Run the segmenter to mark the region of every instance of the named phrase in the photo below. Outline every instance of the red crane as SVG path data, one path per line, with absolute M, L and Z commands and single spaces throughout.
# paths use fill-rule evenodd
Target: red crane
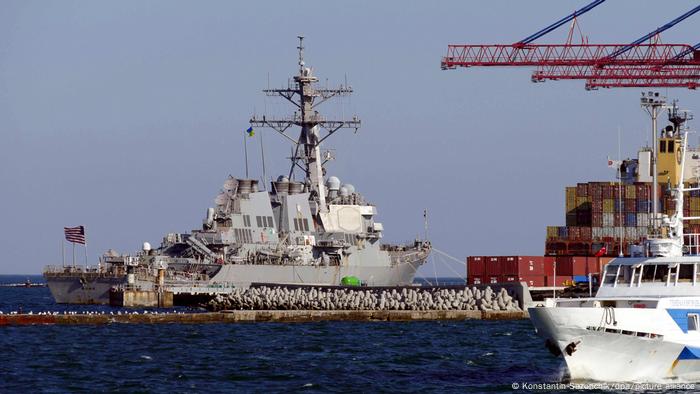
M 700 55 L 699 46 L 694 47 L 686 44 L 661 44 L 658 39 L 660 33 L 674 26 L 683 20 L 700 11 L 700 6 L 696 7 L 661 27 L 629 44 L 591 44 L 587 43 L 575 44 L 571 42 L 573 30 L 577 17 L 599 5 L 606 0 L 597 0 L 519 42 L 508 45 L 449 45 L 447 54 L 442 60 L 442 69 L 453 69 L 457 67 L 492 66 L 536 66 L 537 70 L 533 73 L 532 80 L 536 82 L 548 79 L 585 79 L 592 83 L 586 88 L 636 86 L 695 87 L 700 79 L 697 75 L 700 70 Z M 532 44 L 531 42 L 571 20 L 574 21 L 565 44 Z

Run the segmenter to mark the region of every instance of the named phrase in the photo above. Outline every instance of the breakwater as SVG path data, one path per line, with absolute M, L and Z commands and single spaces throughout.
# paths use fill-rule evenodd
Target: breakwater
M 514 320 L 527 318 L 527 313 L 522 311 L 398 311 L 394 310 L 376 311 L 363 310 L 355 311 L 340 310 L 328 311 L 293 310 L 288 311 L 272 310 L 245 310 L 232 311 L 197 313 L 149 313 L 105 314 L 18 314 L 0 315 L 0 326 L 43 325 L 93 325 L 116 324 L 192 324 L 219 323 L 272 322 L 287 322 L 350 321 L 378 322 L 383 321 L 404 322 L 408 321 L 463 320 Z
M 448 288 L 334 288 L 302 287 L 292 288 L 277 286 L 258 286 L 245 289 L 234 289 L 231 293 L 218 295 L 206 304 L 206 308 L 211 311 L 230 310 L 298 310 L 327 311 L 343 310 L 360 311 L 474 311 L 478 312 L 499 311 L 518 312 L 522 311 L 514 290 L 502 287 L 498 290 L 493 290 L 489 285 L 484 288 L 472 287 Z

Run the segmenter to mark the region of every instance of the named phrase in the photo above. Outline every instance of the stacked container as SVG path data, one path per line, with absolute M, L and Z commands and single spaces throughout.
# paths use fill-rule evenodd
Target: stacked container
M 508 282 L 525 282 L 531 287 L 558 287 L 571 285 L 577 281 L 587 280 L 589 274 L 598 279 L 604 267 L 613 258 L 603 257 L 571 256 L 469 256 L 467 260 L 467 270 L 468 284 L 486 284 Z
M 628 244 L 643 243 L 649 232 L 652 205 L 651 192 L 651 183 L 620 184 L 612 182 L 588 182 L 565 188 L 566 226 L 548 226 L 545 255 L 592 255 L 599 251 L 601 247 L 606 246 L 607 254 L 613 256 L 618 255 L 620 250 L 619 240 L 623 237 L 623 253 L 628 254 Z M 673 206 L 668 188 L 659 187 L 660 212 L 672 213 Z M 686 198 L 687 210 L 686 216 L 695 212 L 700 216 L 700 194 Z

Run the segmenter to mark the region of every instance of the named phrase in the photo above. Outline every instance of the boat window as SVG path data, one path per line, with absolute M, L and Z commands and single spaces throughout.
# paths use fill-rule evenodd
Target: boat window
M 268 223 L 268 227 L 274 227 L 273 217 L 272 216 L 268 216 L 267 218 Z
M 656 265 L 644 265 L 642 268 L 642 282 L 653 282 L 655 273 L 656 271 Z
M 675 285 L 677 277 L 680 264 L 668 269 L 668 273 L 670 284 L 671 284 Z
M 687 317 L 688 321 L 688 331 L 698 331 L 699 328 L 700 330 L 700 318 L 698 314 L 696 313 L 688 313 Z
M 675 149 L 674 148 L 674 142 L 675 141 L 672 140 L 668 141 L 668 147 L 667 152 L 670 153 L 674 153 Z
M 638 285 L 642 272 L 642 268 L 639 266 L 633 266 L 632 269 L 632 278 L 631 285 Z
M 608 265 L 606 268 L 604 280 L 604 284 L 614 284 L 617 273 L 618 266 L 616 265 Z
M 304 232 L 305 231 L 309 231 L 309 226 L 308 219 L 304 218 L 303 221 Z
M 629 284 L 631 280 L 631 267 L 629 266 L 621 266 L 620 269 L 620 273 L 618 277 L 618 284 Z
M 662 153 L 666 153 L 666 142 L 665 140 L 661 140 L 660 142 L 659 140 L 659 152 Z
M 681 282 L 692 282 L 693 276 L 693 272 L 694 264 L 680 264 L 679 266 L 678 281 Z
M 656 283 L 666 283 L 668 274 L 669 273 L 669 269 L 667 265 L 657 265 L 656 270 L 653 281 Z

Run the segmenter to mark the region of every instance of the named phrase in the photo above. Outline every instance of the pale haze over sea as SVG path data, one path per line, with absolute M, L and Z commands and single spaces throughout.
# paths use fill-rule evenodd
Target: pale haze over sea
M 439 63 L 448 43 L 513 43 L 582 6 L 589 1 L 371 1 L 349 2 L 307 1 L 134 1 L 120 2 L 6 0 L 0 3 L 0 137 L 0 273 L 39 273 L 45 264 L 61 264 L 62 226 L 86 225 L 91 264 L 109 247 L 125 253 L 137 250 L 144 240 L 157 245 L 165 233 L 197 229 L 227 175 L 244 176 L 243 139 L 251 114 L 290 115 L 291 106 L 264 96 L 260 89 L 283 86 L 297 69 L 297 34 L 306 35 L 306 61 L 330 87 L 348 81 L 356 91 L 352 97 L 319 108 L 327 117 L 359 115 L 363 123 L 357 135 L 347 129 L 330 138 L 326 147 L 336 149 L 336 160 L 328 165 L 328 173 L 352 185 L 378 207 L 386 241 L 407 241 L 423 233 L 423 209 L 429 210 L 429 235 L 436 248 L 462 260 L 468 255 L 543 254 L 546 225 L 564 225 L 564 187 L 579 182 L 614 179 L 606 164 L 607 156 L 617 156 L 617 129 L 622 128 L 623 156 L 632 156 L 649 138 L 649 119 L 639 106 L 640 89 L 585 91 L 583 81 L 531 83 L 529 69 L 461 69 L 441 72 Z M 611 0 L 580 18 L 580 27 L 594 43 L 627 43 L 696 6 L 694 1 Z M 289 143 L 270 130 L 259 129 L 249 143 L 251 174 L 260 178 L 259 135 L 264 137 L 268 177 L 288 172 Z M 663 42 L 697 44 L 699 14 L 663 34 Z M 664 92 L 690 110 L 700 111 L 698 92 L 679 89 Z M 565 26 L 537 41 L 559 43 L 567 38 Z M 452 276 L 464 266 L 436 266 L 438 275 Z M 419 274 L 433 276 L 430 263 Z

